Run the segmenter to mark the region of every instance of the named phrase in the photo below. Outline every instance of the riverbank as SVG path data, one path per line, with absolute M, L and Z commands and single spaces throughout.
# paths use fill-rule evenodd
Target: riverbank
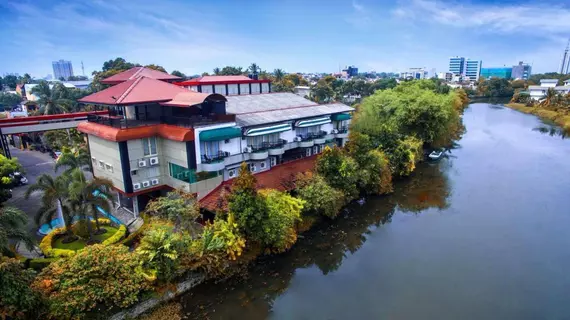
M 537 116 L 544 120 L 548 120 L 553 122 L 563 128 L 566 132 L 570 132 L 570 116 L 566 110 L 559 110 L 547 109 L 539 106 L 535 106 L 529 107 L 524 104 L 518 103 L 506 103 L 505 106 L 518 111 L 528 114 L 532 114 Z

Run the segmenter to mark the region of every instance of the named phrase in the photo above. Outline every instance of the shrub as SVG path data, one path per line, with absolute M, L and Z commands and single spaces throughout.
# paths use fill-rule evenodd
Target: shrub
M 125 235 L 127 231 L 127 229 L 125 225 L 120 225 L 118 231 L 113 235 L 108 238 L 101 243 L 104 245 L 109 245 L 114 244 L 120 241 Z
M 140 260 L 138 255 L 130 252 L 125 246 L 115 246 L 93 245 L 79 251 L 72 258 L 55 261 L 42 271 L 33 284 L 33 288 L 40 292 L 48 302 L 51 315 L 55 318 L 80 318 L 100 304 L 109 307 L 127 307 L 138 301 L 140 292 L 148 289 L 149 285 L 140 271 Z
M 199 207 L 196 200 L 195 196 L 181 190 L 176 190 L 171 192 L 170 192 L 164 197 L 160 197 L 150 202 L 147 206 L 145 212 L 153 216 L 173 222 L 177 229 L 189 230 L 190 231 L 195 232 L 195 221 L 200 215 Z
M 340 149 L 336 147 L 332 149 L 328 147 L 326 147 L 322 154 L 318 158 L 316 164 L 316 172 L 324 178 L 329 185 L 344 192 L 349 200 L 356 198 L 358 196 L 359 192 L 357 184 L 360 179 L 358 171 L 357 163 Z
M 264 235 L 262 241 L 264 245 L 277 252 L 282 252 L 288 250 L 296 242 L 297 238 L 295 227 L 296 222 L 301 221 L 301 213 L 305 200 L 295 198 L 286 193 L 271 189 L 264 189 L 259 192 L 266 204 L 267 212 L 267 217 L 263 224 Z
M 37 258 L 35 259 L 30 259 L 28 263 L 29 263 L 29 267 L 37 271 L 40 271 L 51 264 L 51 263 L 60 259 L 61 258 Z
M 55 228 L 47 235 L 41 240 L 39 247 L 43 254 L 47 257 L 68 257 L 72 256 L 77 252 L 74 250 L 53 248 L 52 245 L 54 237 L 65 234 L 66 232 L 65 228 Z
M 395 176 L 409 176 L 415 169 L 415 164 L 416 164 L 414 151 L 409 147 L 409 145 L 404 143 L 400 140 L 397 146 L 389 155 L 389 161 L 392 171 Z
M 296 188 L 297 197 L 305 201 L 303 211 L 308 213 L 313 212 L 331 218 L 335 218 L 342 208 L 345 203 L 345 198 L 343 193 L 327 184 L 325 180 L 320 176 L 309 172 L 305 173 L 301 173 L 297 175 Z
M 30 286 L 35 276 L 35 271 L 23 267 L 22 263 L 15 259 L 5 258 L 0 258 L 0 307 L 2 319 L 6 316 L 9 318 L 37 318 L 33 315 L 38 315 L 42 306 L 42 302 L 39 295 L 32 290 Z
M 175 278 L 179 264 L 179 256 L 185 246 L 184 240 L 182 234 L 173 231 L 173 227 L 165 225 L 154 225 L 144 233 L 139 246 L 135 252 L 140 255 L 143 262 L 143 266 L 147 269 L 155 270 L 158 279 L 165 282 L 169 282 Z
M 236 260 L 239 255 L 240 257 L 245 247 L 246 241 L 239 233 L 238 225 L 235 221 L 234 213 L 229 213 L 226 220 L 220 219 L 216 219 L 213 224 L 205 226 L 207 228 L 211 228 L 213 231 L 215 237 L 219 238 L 223 241 L 225 250 L 230 260 Z
M 225 245 L 222 238 L 216 237 L 212 228 L 204 228 L 202 234 L 199 238 L 192 241 L 188 250 L 184 256 L 182 256 L 181 263 L 186 269 L 193 270 L 200 270 L 210 277 L 220 276 L 226 272 L 229 265 L 229 260 L 225 259 L 227 253 L 224 251 Z

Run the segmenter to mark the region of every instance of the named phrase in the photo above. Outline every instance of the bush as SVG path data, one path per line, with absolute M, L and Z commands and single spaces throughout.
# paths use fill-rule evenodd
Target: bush
M 166 196 L 158 198 L 150 202 L 145 210 L 146 213 L 156 217 L 170 221 L 174 223 L 177 229 L 180 229 L 195 232 L 195 221 L 200 215 L 199 207 L 197 203 L 196 198 L 193 194 L 185 192 L 181 190 L 176 190 L 168 193 Z
M 319 155 L 316 162 L 316 172 L 324 178 L 331 187 L 341 190 L 349 200 L 355 199 L 359 194 L 358 186 L 357 185 L 360 179 L 357 163 L 340 149 L 336 147 L 332 148 L 326 147 L 322 154 Z
M 307 213 L 316 213 L 331 218 L 335 218 L 342 208 L 346 201 L 343 193 L 327 184 L 325 180 L 320 176 L 308 172 L 306 173 L 301 173 L 297 175 L 296 188 L 297 197 L 305 201 L 303 211 Z
M 156 271 L 157 278 L 162 281 L 169 282 L 176 277 L 179 264 L 179 256 L 186 244 L 182 234 L 173 231 L 172 226 L 158 224 L 153 226 L 145 232 L 140 244 L 136 251 L 137 254 L 141 256 L 144 268 Z
M 404 176 L 409 176 L 415 169 L 416 160 L 415 159 L 416 155 L 409 145 L 405 143 L 400 139 L 397 146 L 389 155 L 389 161 L 391 168 L 392 173 L 397 177 Z
M 66 233 L 65 228 L 55 228 L 47 235 L 41 240 L 39 247 L 43 254 L 47 257 L 69 257 L 75 255 L 76 251 L 75 250 L 61 249 L 53 248 L 52 245 L 54 237 L 62 235 Z
M 230 260 L 236 260 L 242 253 L 245 247 L 246 241 L 239 233 L 238 225 L 235 221 L 234 213 L 229 213 L 226 220 L 220 219 L 216 219 L 213 224 L 206 225 L 206 228 L 211 228 L 214 234 L 214 237 L 220 238 L 224 245 L 225 250 Z
M 100 304 L 109 307 L 115 306 L 124 308 L 133 304 L 139 300 L 139 294 L 143 291 L 149 289 L 149 285 L 140 271 L 140 260 L 138 255 L 130 252 L 125 246 L 115 246 L 93 245 L 79 251 L 72 258 L 55 261 L 42 271 L 31 286 L 41 293 L 48 303 L 51 315 L 55 318 L 80 318 Z
M 29 267 L 37 271 L 40 271 L 51 264 L 51 263 L 60 259 L 61 258 L 38 258 L 34 259 L 31 259 L 28 261 Z
M 301 221 L 301 212 L 305 203 L 304 200 L 295 198 L 286 193 L 271 189 L 260 190 L 260 194 L 266 204 L 267 212 L 267 217 L 263 223 L 264 234 L 262 239 L 262 243 L 273 251 L 278 252 L 283 252 L 289 249 L 296 242 L 297 238 L 295 227 L 296 222 Z
M 2 319 L 6 316 L 9 318 L 27 318 L 31 319 L 38 315 L 43 305 L 39 295 L 32 290 L 30 286 L 35 276 L 35 271 L 28 269 L 24 269 L 22 263 L 15 259 L 5 258 L 0 258 L 0 307 Z
M 109 245 L 117 243 L 124 237 L 127 231 L 127 229 L 125 225 L 120 225 L 118 231 L 113 235 L 108 238 L 101 243 L 104 245 Z

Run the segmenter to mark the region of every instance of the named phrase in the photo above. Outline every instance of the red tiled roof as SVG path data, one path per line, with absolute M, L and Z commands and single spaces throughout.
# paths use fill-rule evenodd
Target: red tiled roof
M 186 107 L 195 105 L 203 103 L 206 98 L 211 97 L 215 100 L 222 101 L 228 101 L 223 95 L 217 94 L 202 93 L 186 90 L 186 92 L 182 92 L 177 94 L 171 101 L 160 103 L 161 105 L 166 106 Z
M 78 125 L 77 130 L 83 133 L 96 136 L 106 140 L 118 142 L 149 137 L 154 136 L 158 136 L 169 140 L 178 141 L 194 141 L 194 130 L 186 128 L 165 124 L 161 124 L 138 127 L 125 129 L 121 129 L 91 122 L 83 122 Z
M 141 77 L 145 77 L 165 81 L 172 81 L 181 80 L 181 78 L 167 73 L 143 67 L 134 67 L 130 69 L 109 77 L 101 81 L 101 83 L 106 84 L 116 84 L 130 80 L 136 79 Z
M 197 85 L 201 85 L 208 84 L 208 85 L 215 84 L 227 84 L 250 83 L 268 83 L 271 81 L 267 79 L 263 80 L 259 79 L 259 80 L 250 79 L 249 77 L 241 75 L 233 75 L 229 76 L 204 76 L 197 78 L 185 81 L 179 82 L 174 83 L 181 86 Z
M 84 103 L 90 103 L 104 105 L 124 105 L 151 102 L 164 102 L 172 100 L 179 93 L 188 92 L 188 90 L 166 82 L 150 78 L 140 77 L 141 78 L 132 79 L 121 83 L 90 95 L 80 99 L 77 101 Z
M 269 188 L 283 191 L 287 190 L 292 186 L 287 182 L 291 182 L 295 174 L 302 172 L 312 171 L 314 168 L 315 162 L 317 155 L 293 161 L 280 165 L 274 167 L 270 170 L 255 174 L 257 181 L 257 188 L 260 189 Z M 226 181 L 200 200 L 199 201 L 201 207 L 214 213 L 218 208 L 219 199 L 222 193 L 230 193 L 233 180 Z

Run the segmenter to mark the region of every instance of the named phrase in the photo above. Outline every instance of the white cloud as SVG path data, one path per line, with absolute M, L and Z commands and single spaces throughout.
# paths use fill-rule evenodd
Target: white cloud
M 363 5 L 353 0 L 352 3 L 352 11 L 345 19 L 345 21 L 353 26 L 353 27 L 361 29 L 370 27 L 372 24 L 372 19 L 366 9 Z
M 517 34 L 533 34 L 540 37 L 546 37 L 567 35 L 567 31 L 570 27 L 570 9 L 557 5 L 548 4 L 542 1 L 522 5 L 495 5 L 473 4 L 461 2 L 426 0 L 412 0 L 412 1 L 400 4 L 392 13 L 395 17 L 411 17 L 427 21 L 434 21 L 438 23 L 455 27 L 468 28 L 478 28 L 484 31 L 500 33 Z

